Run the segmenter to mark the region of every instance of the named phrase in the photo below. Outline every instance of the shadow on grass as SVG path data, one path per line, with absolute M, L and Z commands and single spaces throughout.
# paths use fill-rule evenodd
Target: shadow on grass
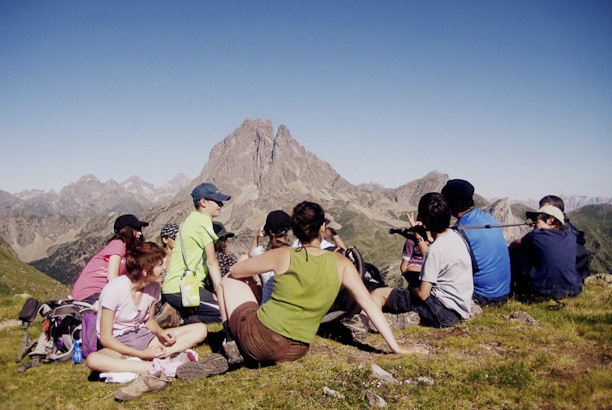
M 338 321 L 333 321 L 320 325 L 317 335 L 324 338 L 336 341 L 340 343 L 352 346 L 364 352 L 372 353 L 385 354 L 386 352 L 366 344 L 355 341 L 349 329 L 344 326 Z

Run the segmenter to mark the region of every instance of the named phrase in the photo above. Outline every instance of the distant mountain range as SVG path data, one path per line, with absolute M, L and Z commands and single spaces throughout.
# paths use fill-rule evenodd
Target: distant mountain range
M 415 210 L 421 196 L 428 192 L 439 191 L 449 179 L 448 175 L 433 171 L 421 178 L 393 189 L 384 188 L 378 184 L 352 185 L 335 171 L 331 165 L 304 149 L 291 135 L 287 127 L 281 124 L 275 134 L 270 120 L 244 120 L 241 126 L 213 147 L 200 175 L 193 180 L 181 175 L 157 189 L 135 176 L 121 184 L 111 181 L 102 183 L 92 176 L 86 176 L 58 192 L 27 191 L 14 195 L 0 191 L 0 233 L 23 261 L 32 261 L 35 267 L 66 284 L 72 284 L 89 258 L 95 254 L 111 236 L 113 220 L 121 213 L 134 213 L 151 225 L 143 230 L 146 238 L 156 240 L 162 226 L 169 222 L 178 223 L 194 209 L 189 195 L 193 187 L 203 182 L 211 182 L 233 197 L 224 207 L 219 219 L 228 229 L 237 234 L 230 246 L 235 253 L 245 252 L 254 232 L 262 225 L 268 212 L 279 208 L 290 213 L 294 205 L 304 199 L 321 203 L 342 226 L 340 233 L 347 244 L 357 246 L 369 261 L 385 272 L 397 273 L 403 244 L 403 238 L 388 233 L 388 228 L 407 226 L 405 212 Z M 510 203 L 509 197 L 492 202 L 476 195 L 477 206 L 490 212 L 503 224 L 522 222 L 526 205 Z M 524 235 L 527 226 L 503 229 L 508 241 Z
M 171 200 L 175 194 L 191 182 L 191 178 L 179 173 L 177 176 L 158 187 L 144 181 L 135 175 L 120 184 L 113 180 L 102 183 L 94 175 L 87 175 L 63 188 L 59 193 L 36 190 L 24 191 L 13 195 L 4 191 L 0 191 L 0 234 L 18 254 L 21 259 L 28 262 L 48 256 L 50 249 L 74 240 L 83 235 L 82 231 L 91 219 L 109 214 L 113 215 L 127 213 L 139 214 L 155 205 Z
M 577 195 L 564 195 L 562 194 L 558 196 L 564 201 L 565 208 L 565 212 L 571 212 L 585 206 L 592 205 L 612 204 L 612 198 L 605 197 L 601 196 L 594 196 L 596 197 Z M 517 200 L 512 203 L 521 203 L 526 205 L 534 209 L 537 209 L 539 200 L 529 200 L 523 201 Z

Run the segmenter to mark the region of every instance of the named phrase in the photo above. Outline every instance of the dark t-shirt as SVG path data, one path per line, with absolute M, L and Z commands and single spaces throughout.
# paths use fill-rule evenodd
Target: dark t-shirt
M 576 256 L 577 248 L 576 237 L 572 232 L 553 229 L 537 229 L 530 232 L 522 238 L 522 243 L 531 265 L 530 275 L 532 279 L 534 291 L 540 294 L 560 298 L 579 295 L 582 290 L 582 281 L 576 269 Z

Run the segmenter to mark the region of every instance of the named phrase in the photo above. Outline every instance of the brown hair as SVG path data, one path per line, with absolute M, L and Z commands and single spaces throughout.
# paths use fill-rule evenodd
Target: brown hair
M 146 242 L 136 244 L 133 249 L 127 253 L 126 263 L 127 275 L 134 283 L 141 279 L 143 272 L 149 273 L 157 266 L 162 263 L 166 254 L 165 250 L 154 242 Z
M 294 207 L 292 216 L 291 217 L 291 225 L 294 235 L 299 239 L 302 244 L 308 243 L 319 236 L 319 230 L 325 222 L 325 217 L 323 209 L 316 203 L 304 201 Z
M 552 225 L 554 229 L 560 230 L 564 230 L 563 226 L 563 222 L 558 220 L 558 219 L 550 215 L 542 213 L 537 214 L 537 219 L 543 221 L 544 223 L 548 223 L 548 222 L 552 217 L 552 221 L 551 225 Z
M 144 238 L 143 234 L 138 240 L 135 236 L 135 232 L 139 232 L 131 226 L 125 226 L 110 239 L 109 242 L 113 240 L 118 239 L 125 243 L 126 247 L 126 252 L 129 252 L 136 244 L 144 242 Z
M 560 197 L 552 195 L 548 195 L 544 197 L 539 201 L 539 206 L 540 208 L 544 206 L 545 205 L 552 205 L 558 208 L 563 212 L 564 212 L 564 203 L 562 199 Z

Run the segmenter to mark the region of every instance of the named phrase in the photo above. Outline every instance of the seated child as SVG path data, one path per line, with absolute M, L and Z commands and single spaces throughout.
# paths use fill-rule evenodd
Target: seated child
M 580 230 L 570 222 L 568 217 L 564 214 L 564 221 L 563 228 L 565 231 L 569 231 L 575 234 L 577 243 L 576 268 L 583 282 L 590 274 L 590 253 L 584 246 L 586 242 L 584 236 L 584 232 Z M 552 205 L 558 207 L 563 213 L 565 208 L 563 200 L 560 197 L 552 195 L 548 195 L 539 200 L 539 206 L 540 208 L 546 205 Z
M 517 240 L 510 245 L 510 251 L 513 269 L 513 282 L 517 296 L 530 300 L 560 299 L 579 295 L 582 290 L 582 281 L 576 269 L 576 257 L 577 245 L 575 236 L 572 232 L 563 230 L 564 215 L 560 209 L 551 205 L 545 205 L 535 212 L 527 212 L 525 216 L 535 221 L 535 228 L 522 238 Z
M 408 283 L 409 288 L 419 286 L 419 277 L 423 261 L 423 252 L 421 251 L 421 247 L 425 246 L 425 252 L 429 244 L 429 242 L 426 237 L 425 240 L 418 241 L 414 234 L 407 235 L 402 257 L 402 261 L 400 265 L 400 270 L 403 276 Z M 421 223 L 416 221 L 414 215 L 414 211 L 406 214 L 413 232 L 415 227 L 422 225 Z
M 110 281 L 101 292 L 97 320 L 97 331 L 99 343 L 102 349 L 88 355 L 86 363 L 90 369 L 100 372 L 123 372 L 142 373 L 146 384 L 148 375 L 156 374 L 151 379 L 159 379 L 164 363 L 155 359 L 165 359 L 175 353 L 183 351 L 203 341 L 207 334 L 206 326 L 200 323 L 188 325 L 172 329 L 162 329 L 154 318 L 155 314 L 155 304 L 161 297 L 160 283 L 161 275 L 165 268 L 164 262 L 165 252 L 161 247 L 152 242 L 146 242 L 135 246 L 127 255 L 126 263 L 127 273 Z M 143 361 L 128 360 L 127 356 L 139 358 Z
M 425 254 L 419 278 L 421 282 L 417 288 L 404 289 L 380 288 L 373 290 L 371 295 L 375 302 L 386 311 L 397 314 L 412 311 L 418 312 L 422 325 L 437 327 L 448 327 L 470 318 L 471 302 L 473 288 L 471 259 L 466 243 L 457 232 L 448 228 L 450 221 L 450 210 L 444 196 L 438 193 L 428 193 L 421 198 L 418 208 L 418 219 L 433 238 L 433 242 Z M 416 232 L 417 241 L 425 240 L 422 235 Z
M 265 225 L 256 233 L 252 241 L 249 251 L 249 256 L 256 257 L 269 250 L 278 248 L 284 246 L 288 246 L 288 236 L 291 229 L 291 217 L 285 212 L 281 210 L 277 210 L 269 213 L 267 216 Z M 270 298 L 272 294 L 274 285 L 274 278 L 275 274 L 272 270 L 259 275 L 262 289 L 261 304 L 266 303 Z M 269 241 L 266 247 L 259 245 L 259 239 L 268 235 Z

